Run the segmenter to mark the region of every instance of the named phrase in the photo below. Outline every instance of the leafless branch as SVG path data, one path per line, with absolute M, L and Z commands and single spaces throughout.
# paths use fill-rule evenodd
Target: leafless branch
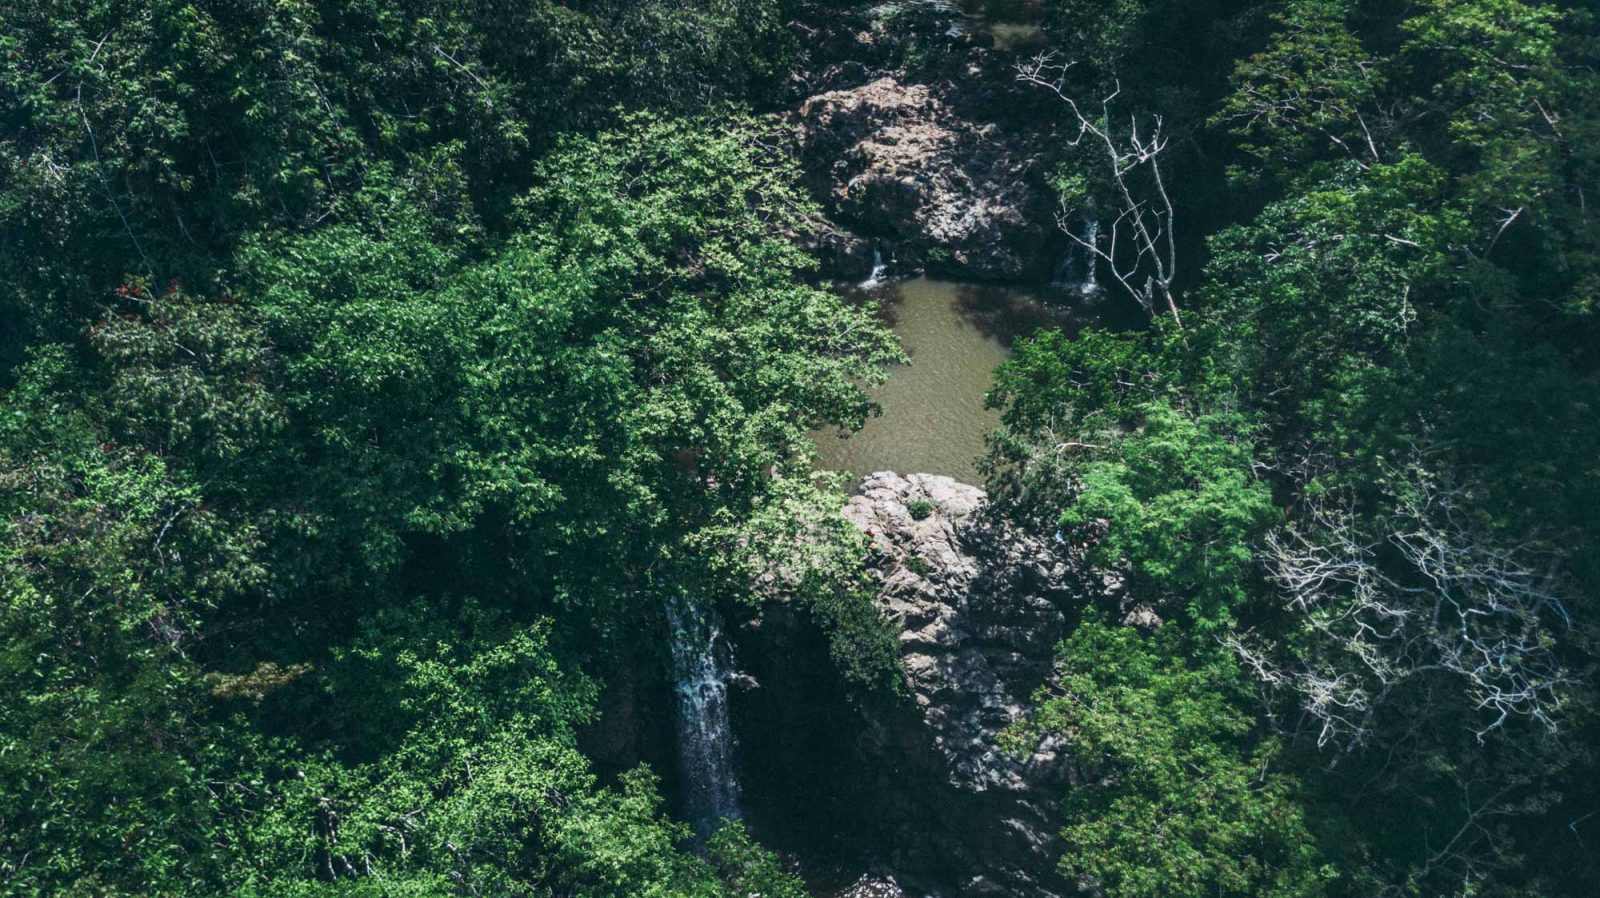
M 1515 716 L 1537 721 L 1553 731 L 1567 677 L 1551 651 L 1554 628 L 1572 626 L 1554 572 L 1536 569 L 1528 547 L 1502 547 L 1461 520 L 1459 491 L 1440 485 L 1419 472 L 1410 485 L 1417 498 L 1401 503 L 1379 534 L 1361 533 L 1351 510 L 1324 505 L 1312 509 L 1309 522 L 1269 536 L 1266 547 L 1270 576 L 1287 602 L 1333 652 L 1281 666 L 1260 649 L 1235 638 L 1233 648 L 1264 683 L 1298 691 L 1303 708 L 1321 724 L 1320 745 L 1337 738 L 1359 742 L 1375 709 L 1403 681 L 1431 672 L 1455 677 L 1487 719 L 1479 731 L 1480 738 Z
M 1121 91 L 1120 85 L 1100 101 L 1100 116 L 1091 118 L 1067 89 L 1066 76 L 1073 62 L 1057 62 L 1054 53 L 1044 53 L 1017 67 L 1017 80 L 1044 88 L 1063 101 L 1076 119 L 1079 130 L 1067 143 L 1075 148 L 1087 140 L 1101 148 L 1110 178 L 1116 189 L 1119 207 L 1109 230 L 1110 237 L 1104 247 L 1071 231 L 1064 209 L 1057 222 L 1075 243 L 1105 263 L 1119 285 L 1149 313 L 1159 299 L 1180 329 L 1182 322 L 1174 292 L 1177 267 L 1175 236 L 1175 210 L 1168 193 L 1159 158 L 1168 143 L 1161 116 L 1152 116 L 1143 127 L 1137 115 L 1130 116 L 1126 136 L 1113 133 L 1111 105 Z

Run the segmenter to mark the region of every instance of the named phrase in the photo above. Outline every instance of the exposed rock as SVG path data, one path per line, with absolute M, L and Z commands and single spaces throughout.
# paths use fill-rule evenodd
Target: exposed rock
M 1013 280 L 1040 273 L 1029 269 L 1047 257 L 1040 250 L 1050 235 L 1053 220 L 1035 170 L 1035 158 L 992 123 L 974 123 L 957 114 L 932 86 L 883 77 L 863 85 L 828 92 L 806 99 L 797 112 L 801 155 L 814 187 L 834 219 L 859 232 L 882 236 L 912 254 L 986 278 Z
M 1022 718 L 1031 693 L 1050 673 L 1054 646 L 1065 634 L 1075 593 L 1069 566 L 1041 541 L 1001 528 L 983 518 L 984 491 L 943 476 L 878 472 L 866 478 L 843 514 L 872 538 L 883 612 L 897 626 L 907 683 L 945 764 L 950 785 L 967 791 L 1006 790 L 1031 799 L 1036 785 L 1065 775 L 1056 752 L 1048 748 L 1029 758 L 1015 758 L 1000 748 L 998 735 Z M 918 521 L 907 507 L 920 500 L 933 503 L 936 512 Z
M 1053 647 L 1072 625 L 1084 588 L 1076 569 L 1051 542 L 1016 532 L 988 518 L 983 491 L 942 476 L 880 472 L 867 477 L 843 514 L 872 538 L 871 564 L 884 614 L 896 626 L 909 695 L 905 701 L 804 708 L 817 686 L 790 687 L 810 639 L 783 603 L 742 634 L 741 659 L 764 659 L 763 693 L 745 706 L 746 742 L 778 755 L 801 734 L 824 728 L 831 757 L 764 771 L 757 778 L 793 776 L 792 780 L 756 787 L 785 795 L 800 791 L 808 804 L 793 803 L 784 811 L 788 822 L 814 808 L 838 806 L 820 829 L 845 829 L 856 855 L 828 862 L 891 875 L 907 895 L 1025 895 L 1046 898 L 1074 891 L 1054 870 L 1059 856 L 1057 799 L 1070 787 L 1070 768 L 1058 742 L 1047 743 L 1029 757 L 1015 757 L 1000 746 L 1001 733 L 1022 718 L 1032 693 L 1052 674 Z M 828 787 L 843 791 L 824 795 L 810 771 L 830 770 Z M 918 519 L 910 509 L 915 502 L 931 502 L 935 511 Z
M 836 894 L 834 898 L 908 898 L 906 892 L 890 877 L 881 879 L 864 874 L 859 880 Z
M 1012 40 L 998 41 L 988 17 L 963 10 L 974 5 L 931 2 L 841 4 L 799 0 L 797 19 L 790 24 L 798 51 L 785 95 L 808 185 L 837 227 L 867 237 L 869 249 L 840 256 L 829 246 L 819 247 L 825 275 L 855 278 L 876 243 L 894 275 L 922 270 L 990 280 L 1046 279 L 1068 243 L 1054 228 L 1054 202 L 1043 182 L 1041 162 L 1054 140 L 1047 98 L 1017 86 L 1014 65 L 1038 50 Z M 841 260 L 853 267 L 847 272 L 834 264 Z M 1018 7 L 1009 14 L 1029 15 Z
M 797 235 L 809 251 L 818 259 L 824 276 L 856 282 L 866 278 L 873 270 L 875 246 L 872 241 L 822 221 L 811 231 Z
M 942 476 L 880 472 L 867 477 L 843 514 L 871 537 L 884 614 L 898 626 L 903 665 L 920 721 L 920 736 L 931 742 L 932 758 L 905 733 L 874 733 L 865 746 L 884 763 L 903 769 L 920 767 L 944 780 L 930 797 L 973 816 L 951 822 L 942 835 L 962 844 L 933 845 L 949 858 L 962 858 L 961 895 L 1053 895 L 1067 890 L 1053 872 L 1058 857 L 1056 799 L 1068 786 L 1069 769 L 1057 743 L 1046 744 L 1029 757 L 1015 757 L 1000 746 L 1000 734 L 1023 717 L 1030 694 L 1050 676 L 1054 646 L 1065 633 L 1076 605 L 1073 572 L 1048 544 L 986 519 L 983 491 Z M 936 511 L 919 521 L 911 514 L 911 504 L 931 501 Z M 964 857 L 961 849 L 969 845 L 982 846 Z
M 1163 622 L 1161 618 L 1149 604 L 1140 602 L 1125 612 L 1122 622 L 1125 626 L 1131 626 L 1147 631 L 1152 631 L 1160 627 Z

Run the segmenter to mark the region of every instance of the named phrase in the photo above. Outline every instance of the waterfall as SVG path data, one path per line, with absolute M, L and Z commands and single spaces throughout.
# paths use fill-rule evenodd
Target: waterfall
M 1084 254 L 1087 261 L 1085 274 L 1078 286 L 1078 290 L 1085 295 L 1097 293 L 1101 289 L 1097 277 L 1098 256 L 1093 252 L 1085 250 Z M 1098 222 L 1094 217 L 1084 216 L 1084 241 L 1093 246 L 1097 245 L 1099 231 Z
M 873 256 L 873 265 L 869 276 L 858 285 L 862 289 L 871 289 L 883 284 L 886 267 L 879 247 L 875 242 Z
M 702 846 L 724 818 L 740 818 L 739 790 L 733 767 L 734 744 L 730 728 L 727 699 L 728 650 L 711 611 L 680 597 L 675 597 L 666 604 L 667 617 L 672 633 L 671 650 L 674 672 L 679 746 L 682 764 L 686 812 L 698 846 Z
M 1098 256 L 1073 240 L 1067 251 L 1052 280 L 1052 286 L 1075 292 L 1085 297 L 1097 294 L 1103 290 L 1098 280 Z M 1081 240 L 1095 246 L 1098 242 L 1099 228 L 1097 220 L 1087 214 L 1080 214 Z

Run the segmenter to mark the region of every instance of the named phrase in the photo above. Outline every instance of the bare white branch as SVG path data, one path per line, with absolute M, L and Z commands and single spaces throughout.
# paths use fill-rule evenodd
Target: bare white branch
M 1515 717 L 1534 720 L 1553 730 L 1568 676 L 1551 653 L 1554 628 L 1572 625 L 1554 573 L 1534 567 L 1528 547 L 1504 548 L 1460 519 L 1460 494 L 1417 471 L 1408 490 L 1417 497 L 1401 503 L 1378 534 L 1361 533 L 1350 510 L 1323 505 L 1312 509 L 1306 526 L 1291 526 L 1268 538 L 1266 550 L 1270 574 L 1290 608 L 1297 610 L 1328 652 L 1279 665 L 1259 649 L 1234 639 L 1233 648 L 1265 685 L 1286 686 L 1299 693 L 1304 710 L 1321 725 L 1319 745 L 1336 738 L 1360 742 L 1372 713 L 1395 687 L 1420 674 L 1441 673 L 1456 678 L 1484 716 L 1479 738 Z
M 1118 284 L 1149 313 L 1158 301 L 1162 303 L 1179 328 L 1183 327 L 1174 292 L 1177 267 L 1175 236 L 1175 212 L 1158 158 L 1169 144 L 1161 116 L 1152 116 L 1142 126 L 1138 116 L 1130 116 L 1126 135 L 1113 133 L 1111 106 L 1122 90 L 1120 85 L 1100 101 L 1099 117 L 1090 117 L 1067 89 L 1066 78 L 1073 62 L 1057 62 L 1054 53 L 1044 53 L 1017 67 L 1017 80 L 1047 89 L 1062 101 L 1075 117 L 1079 131 L 1066 142 L 1075 148 L 1088 141 L 1102 149 L 1110 181 L 1115 185 L 1119 207 L 1108 231 L 1109 238 L 1103 247 L 1098 240 L 1077 235 L 1069 225 L 1069 210 L 1062 209 L 1057 223 L 1078 246 L 1104 262 Z

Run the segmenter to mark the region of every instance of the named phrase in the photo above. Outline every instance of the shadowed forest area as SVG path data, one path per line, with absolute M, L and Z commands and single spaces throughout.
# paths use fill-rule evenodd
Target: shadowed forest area
M 0 9 L 0 895 L 915 898 L 1016 895 L 1172 898 L 1584 898 L 1600 884 L 1600 221 L 1600 25 L 1588 3 L 1551 0 L 1031 0 L 955 3 L 794 0 L 185 0 L 14 0 Z M 916 369 L 891 328 L 915 312 L 932 351 L 993 354 L 978 485 L 903 470 L 905 481 L 823 470 L 816 441 L 861 429 Z M 938 339 L 945 315 L 976 328 L 974 341 Z M 966 442 L 898 429 L 889 441 Z

